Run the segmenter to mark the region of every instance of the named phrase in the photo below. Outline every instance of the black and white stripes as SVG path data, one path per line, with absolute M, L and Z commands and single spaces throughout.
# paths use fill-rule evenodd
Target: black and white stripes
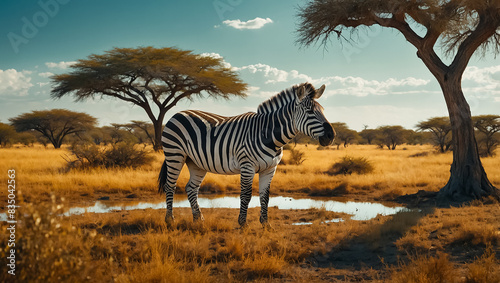
M 252 193 L 252 182 L 255 174 L 259 173 L 259 191 L 261 206 L 261 215 L 260 220 L 263 225 L 267 225 L 267 209 L 270 184 L 282 155 L 282 147 L 292 139 L 297 133 L 301 132 L 319 140 L 322 145 L 330 144 L 334 137 L 333 129 L 324 116 L 322 107 L 315 101 L 324 92 L 324 86 L 317 90 L 309 83 L 297 85 L 283 91 L 264 102 L 258 108 L 257 113 L 251 112 L 232 117 L 226 117 L 206 112 L 190 110 L 177 113 L 167 123 L 163 132 L 162 140 L 165 158 L 159 178 L 159 190 L 166 192 L 167 212 L 165 220 L 169 222 L 173 219 L 172 210 L 173 197 L 177 179 L 184 164 L 188 166 L 190 177 L 186 190 L 192 209 L 194 220 L 202 218 L 197 199 L 199 187 L 207 172 L 222 174 L 241 174 L 241 200 L 240 213 L 238 221 L 240 225 L 245 225 L 248 206 Z

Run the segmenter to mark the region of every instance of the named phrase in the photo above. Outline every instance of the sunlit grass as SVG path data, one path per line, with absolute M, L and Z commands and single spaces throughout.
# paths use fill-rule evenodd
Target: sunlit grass
M 403 146 L 394 151 L 378 148 L 372 145 L 352 145 L 347 148 L 319 150 L 314 146 L 297 145 L 296 149 L 305 152 L 305 161 L 300 165 L 279 165 L 272 183 L 271 194 L 289 195 L 325 191 L 324 196 L 342 184 L 349 188 L 343 193 L 361 199 L 374 199 L 383 200 L 392 199 L 400 195 L 415 193 L 419 190 L 437 191 L 447 183 L 452 158 L 451 153 L 439 154 L 430 145 L 416 146 Z M 113 194 L 124 195 L 134 193 L 146 197 L 157 197 L 157 179 L 163 160 L 163 153 L 154 153 L 154 162 L 136 169 L 128 168 L 119 169 L 109 168 L 102 168 L 82 170 L 76 169 L 68 169 L 66 160 L 71 155 L 67 149 L 56 149 L 36 147 L 4 148 L 0 149 L 0 170 L 16 169 L 18 186 L 27 198 L 34 197 L 45 199 L 52 193 L 72 199 L 84 196 L 90 197 Z M 208 173 L 202 185 L 200 193 L 239 193 L 240 175 L 223 176 Z M 367 159 L 374 168 L 373 172 L 365 174 L 339 175 L 331 176 L 326 173 L 333 164 L 346 156 Z M 500 169 L 498 156 L 481 159 L 490 180 L 495 186 L 500 187 Z M 188 169 L 184 167 L 178 181 L 178 186 L 183 188 L 189 179 Z M 258 178 L 254 178 L 254 192 L 257 194 Z M 284 160 L 289 158 L 290 150 L 284 150 Z M 5 181 L 7 177 L 3 174 L 0 181 Z M 3 190 L 0 195 L 5 194 Z

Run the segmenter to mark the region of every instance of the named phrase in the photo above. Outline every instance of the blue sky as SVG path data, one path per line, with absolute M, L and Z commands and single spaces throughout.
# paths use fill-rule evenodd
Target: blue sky
M 61 108 L 88 113 L 98 118 L 101 125 L 148 119 L 143 110 L 120 101 L 107 99 L 75 103 L 70 97 L 57 100 L 50 99 L 50 75 L 69 72 L 71 63 L 94 53 L 98 54 L 116 47 L 136 47 L 140 46 L 175 47 L 223 57 L 250 86 L 248 98 L 228 101 L 211 99 L 180 103 L 166 118 L 183 109 L 199 109 L 229 116 L 255 110 L 259 104 L 270 96 L 294 84 L 309 81 L 318 87 L 323 83 L 327 85 L 326 93 L 319 101 L 325 108 L 325 113 L 330 122 L 346 122 L 352 129 L 361 130 L 365 124 L 372 128 L 382 125 L 401 125 L 412 129 L 418 122 L 434 116 L 447 116 L 447 110 L 438 84 L 415 54 L 415 49 L 396 31 L 379 28 L 360 33 L 360 43 L 356 45 L 334 41 L 325 49 L 321 46 L 301 47 L 296 44 L 297 7 L 307 2 L 300 0 L 279 0 L 151 1 L 42 0 L 38 1 L 3 0 L 0 5 L 0 122 L 8 122 L 8 118 L 34 110 Z M 484 58 L 473 58 L 464 76 L 463 87 L 473 115 L 486 114 L 500 114 L 500 61 L 488 53 Z

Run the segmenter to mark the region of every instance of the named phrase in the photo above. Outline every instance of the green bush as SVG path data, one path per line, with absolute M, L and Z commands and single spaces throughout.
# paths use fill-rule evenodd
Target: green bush
M 90 168 L 103 167 L 107 168 L 114 167 L 132 167 L 134 168 L 151 163 L 153 158 L 147 150 L 131 143 L 123 142 L 115 143 L 110 147 L 103 147 L 95 145 L 86 145 L 74 144 L 70 149 L 76 160 L 68 160 L 68 166 L 71 168 Z
M 331 175 L 338 175 L 342 174 L 345 175 L 350 175 L 354 173 L 359 174 L 365 174 L 373 172 L 374 168 L 370 162 L 366 158 L 362 157 L 356 158 L 357 157 L 344 156 L 340 161 L 333 164 L 329 170 L 324 173 Z

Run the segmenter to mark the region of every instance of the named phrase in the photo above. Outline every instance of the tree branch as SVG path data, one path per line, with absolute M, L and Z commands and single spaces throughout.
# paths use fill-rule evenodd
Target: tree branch
M 455 74 L 460 74 L 460 78 L 467 66 L 470 59 L 479 46 L 488 40 L 492 36 L 496 34 L 496 31 L 500 24 L 500 20 L 494 17 L 489 17 L 483 13 L 479 13 L 479 21 L 475 29 L 463 41 L 459 46 L 457 52 L 453 61 L 450 66 L 451 71 Z

